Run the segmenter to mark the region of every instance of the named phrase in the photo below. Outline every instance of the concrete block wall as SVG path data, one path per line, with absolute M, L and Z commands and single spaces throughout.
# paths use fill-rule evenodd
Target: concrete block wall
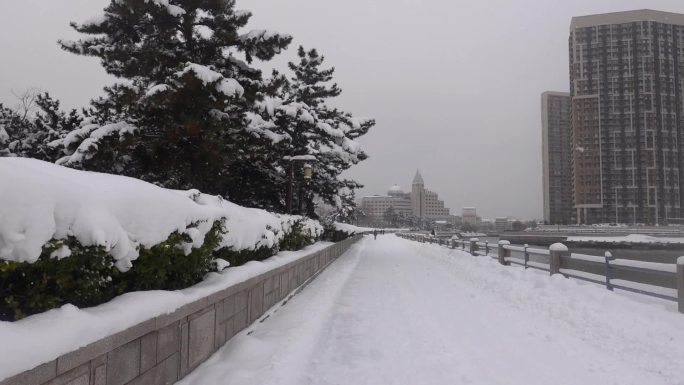
M 272 270 L 179 308 L 175 312 L 150 319 L 121 332 L 109 336 L 13 377 L 0 381 L 0 385 L 153 385 L 172 384 L 185 376 L 208 358 L 232 337 L 263 316 L 266 311 L 326 267 L 362 237 L 355 236 L 320 250 L 291 263 Z

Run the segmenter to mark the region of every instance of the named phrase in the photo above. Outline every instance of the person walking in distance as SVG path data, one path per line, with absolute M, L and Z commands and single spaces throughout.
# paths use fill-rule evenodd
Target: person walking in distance
M 374 237 L 374 240 L 378 239 L 377 238 L 377 229 L 374 229 L 373 233 Z

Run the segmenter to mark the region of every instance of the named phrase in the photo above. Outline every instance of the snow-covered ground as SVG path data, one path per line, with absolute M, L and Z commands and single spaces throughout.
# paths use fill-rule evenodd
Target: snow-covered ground
M 607 291 L 601 287 L 535 271 L 502 266 L 488 257 L 473 257 L 466 253 L 429 244 L 420 244 L 385 234 L 376 240 L 368 236 L 332 265 L 298 295 L 281 307 L 274 307 L 269 317 L 243 331 L 180 383 L 200 385 L 223 384 L 354 384 L 523 384 L 527 385 L 570 384 L 684 384 L 684 317 L 662 302 L 635 298 Z

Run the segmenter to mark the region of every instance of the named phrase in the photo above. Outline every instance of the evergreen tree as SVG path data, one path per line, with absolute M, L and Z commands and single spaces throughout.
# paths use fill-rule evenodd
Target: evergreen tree
M 276 124 L 289 140 L 291 155 L 311 155 L 317 159 L 314 176 L 309 187 L 310 191 L 319 196 L 327 203 L 340 207 L 344 204 L 354 205 L 354 201 L 348 202 L 350 196 L 349 192 L 362 187 L 357 181 L 340 179 L 341 173 L 357 163 L 366 159 L 367 155 L 361 149 L 356 139 L 365 134 L 375 124 L 375 120 L 354 118 L 352 114 L 328 106 L 329 99 L 339 96 L 342 92 L 336 83 L 332 83 L 334 68 L 322 68 L 324 59 L 315 49 L 307 51 L 301 45 L 298 50 L 299 63 L 288 63 L 293 75 L 282 89 L 283 113 L 275 119 Z M 307 214 L 313 215 L 312 196 L 307 201 Z
M 254 112 L 254 105 L 269 91 L 260 71 L 251 66 L 253 59 L 268 60 L 289 45 L 292 37 L 262 30 L 239 33 L 251 16 L 250 12 L 234 10 L 235 0 L 112 0 L 103 16 L 80 24 L 71 24 L 76 30 L 90 36 L 75 42 L 60 41 L 63 48 L 77 54 L 99 57 L 107 73 L 128 80 L 105 89 L 107 96 L 93 101 L 87 121 L 63 143 L 71 154 L 58 162 L 65 165 L 137 177 L 169 188 L 184 189 L 196 188 L 208 193 L 225 195 L 235 203 L 268 208 L 281 204 L 280 197 L 268 193 L 276 175 L 271 148 L 284 138 L 272 130 L 272 125 Z
M 0 156 L 16 156 L 33 158 L 53 162 L 63 155 L 62 141 L 68 133 L 80 125 L 83 118 L 75 109 L 66 113 L 60 110 L 60 102 L 54 99 L 47 93 L 40 93 L 35 95 L 35 104 L 38 108 L 38 112 L 34 116 L 5 108 L 0 105 Z

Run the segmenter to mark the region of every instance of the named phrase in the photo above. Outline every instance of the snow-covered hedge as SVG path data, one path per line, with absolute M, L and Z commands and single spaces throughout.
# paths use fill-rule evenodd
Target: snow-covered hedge
M 168 190 L 133 178 L 75 170 L 36 160 L 21 158 L 0 158 L 0 281 L 0 318 L 8 318 L 7 309 L 14 309 L 17 316 L 66 303 L 70 299 L 82 299 L 89 306 L 126 291 L 145 289 L 171 289 L 194 283 L 210 270 L 226 266 L 226 262 L 213 260 L 218 256 L 235 265 L 249 260 L 267 258 L 281 249 L 295 249 L 310 244 L 322 235 L 323 229 L 319 223 L 303 217 L 279 215 L 261 210 L 241 207 L 219 197 L 207 195 L 195 190 L 187 191 Z M 39 302 L 39 306 L 25 308 L 28 302 Z

